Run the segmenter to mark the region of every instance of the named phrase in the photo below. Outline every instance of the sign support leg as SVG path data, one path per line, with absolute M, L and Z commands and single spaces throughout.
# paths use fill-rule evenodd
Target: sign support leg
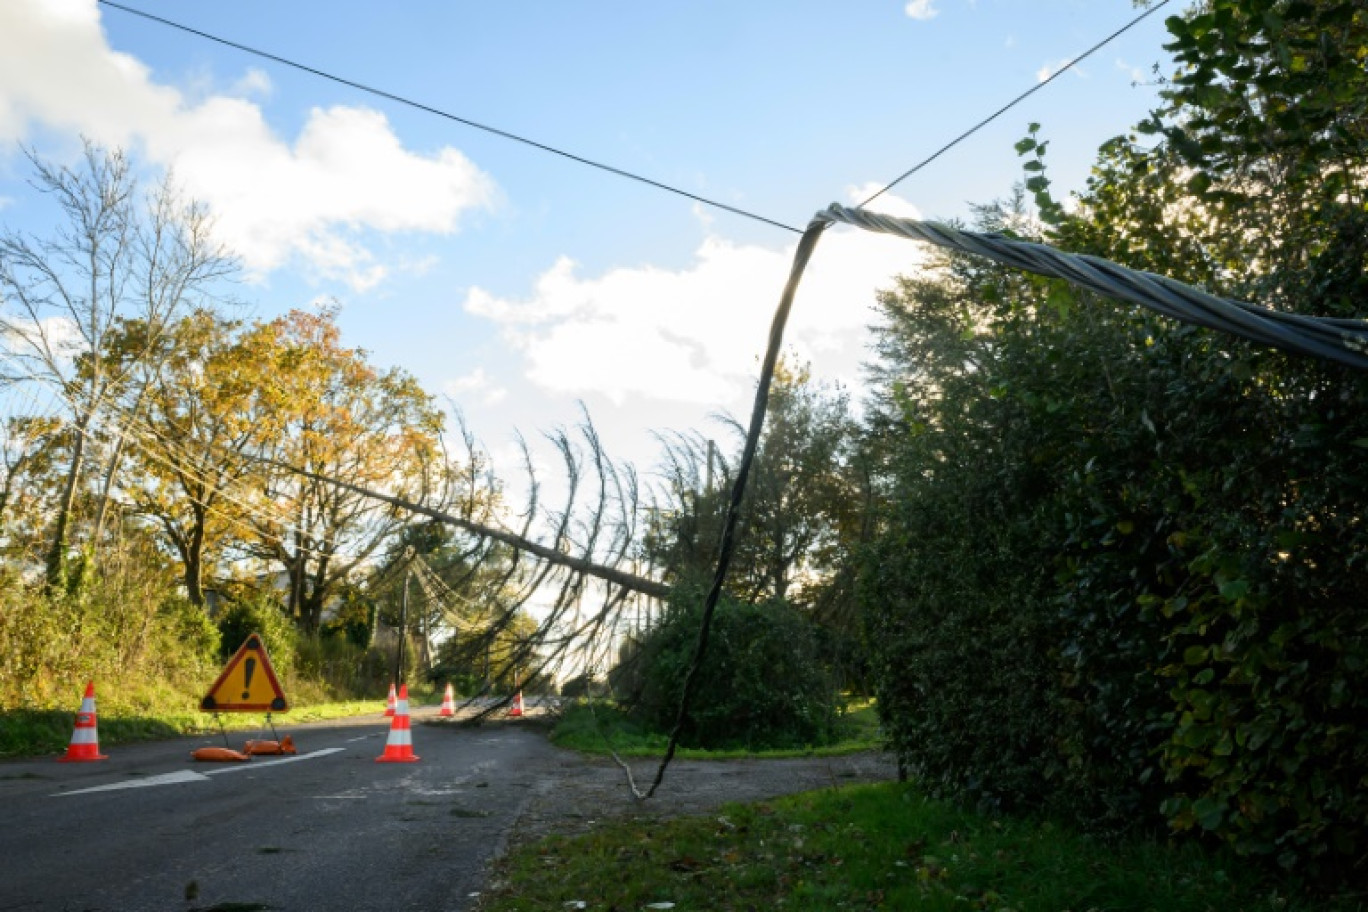
M 220 728 L 224 741 L 225 748 L 229 748 L 229 745 L 225 726 L 219 713 L 215 712 L 213 715 Z

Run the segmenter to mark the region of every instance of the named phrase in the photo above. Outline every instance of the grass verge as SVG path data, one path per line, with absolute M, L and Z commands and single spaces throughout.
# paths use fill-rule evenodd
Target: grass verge
M 551 733 L 551 740 L 558 746 L 586 753 L 607 755 L 610 745 L 623 757 L 657 757 L 662 755 L 668 743 L 668 734 L 646 729 L 613 704 L 605 702 L 588 703 L 580 701 L 566 707 Z M 675 756 L 686 759 L 735 759 L 755 757 L 778 758 L 789 757 L 834 756 L 879 749 L 883 746 L 876 713 L 871 701 L 851 703 L 837 721 L 836 740 L 829 744 L 773 749 L 752 749 L 744 746 L 731 749 L 703 749 L 680 747 Z
M 716 815 L 664 821 L 626 821 L 601 824 L 592 833 L 572 838 L 554 837 L 516 849 L 499 863 L 493 884 L 480 901 L 481 912 L 557 909 L 765 910 L 780 908 L 808 910 L 898 910 L 1014 912 L 1224 912 L 1235 908 L 1245 912 L 1347 912 L 1361 905 L 1295 896 L 1232 858 L 1188 845 L 1176 847 L 1142 839 L 1106 846 L 1053 824 L 984 817 L 927 798 L 909 784 L 889 783 L 807 793 L 757 805 L 729 805 Z

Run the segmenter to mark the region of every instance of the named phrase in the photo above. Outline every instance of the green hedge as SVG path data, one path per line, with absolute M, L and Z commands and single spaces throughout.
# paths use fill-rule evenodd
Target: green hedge
M 706 748 L 784 748 L 826 744 L 832 737 L 838 708 L 832 680 L 820 662 L 812 626 L 800 613 L 784 605 L 752 605 L 723 600 L 714 614 L 708 648 L 681 741 L 684 746 Z M 668 732 L 674 725 L 685 676 L 694 654 L 701 617 L 701 596 L 691 590 L 676 595 L 664 621 L 631 650 L 610 678 L 616 692 L 631 702 L 634 716 L 655 730 Z

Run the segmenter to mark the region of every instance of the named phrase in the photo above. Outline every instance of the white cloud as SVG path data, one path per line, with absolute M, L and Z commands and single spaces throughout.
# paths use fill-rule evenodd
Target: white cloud
M 880 195 L 867 206 L 868 211 L 881 213 L 899 218 L 922 219 L 922 214 L 914 205 L 890 192 L 880 194 L 883 184 L 870 182 L 847 188 L 847 199 L 851 205 L 859 205 L 879 193 Z
M 460 404 L 476 400 L 479 404 L 487 406 L 495 405 L 507 398 L 508 390 L 494 383 L 483 367 L 478 367 L 472 372 L 463 376 L 446 381 L 442 386 L 442 392 Z
M 1148 82 L 1150 76 L 1142 68 L 1134 66 L 1120 58 L 1115 59 L 1116 68 L 1126 73 L 1133 84 L 1144 84 Z
M 265 274 L 298 256 L 320 276 L 345 279 L 358 289 L 370 288 L 387 274 L 360 239 L 364 231 L 451 233 L 468 210 L 492 207 L 496 192 L 492 181 L 460 152 L 449 146 L 427 155 L 404 148 L 383 113 L 361 107 L 314 108 L 294 141 L 276 134 L 251 96 L 269 95 L 271 81 L 260 70 L 247 70 L 227 92 L 190 92 L 156 82 L 145 64 L 107 46 L 95 0 L 5 0 L 0 3 L 0 144 L 25 138 L 36 123 L 60 132 L 83 134 L 109 146 L 137 147 L 147 160 L 173 168 L 178 181 L 190 195 L 208 204 L 217 216 L 221 237 L 240 252 L 250 272 Z
M 916 20 L 925 21 L 933 18 L 940 12 L 934 8 L 934 0 L 909 0 L 904 9 L 905 13 L 908 17 Z
M 705 231 L 710 230 L 715 222 L 715 211 L 710 207 L 698 202 L 694 202 L 691 207 L 691 213 L 695 219 Z
M 404 273 L 411 276 L 418 277 L 427 275 L 441 263 L 440 259 L 435 253 L 419 257 L 403 256 L 399 262 L 397 268 Z
M 1039 82 L 1044 82 L 1064 69 L 1073 58 L 1062 58 L 1056 61 L 1046 63 L 1035 73 Z M 1083 68 L 1076 65 L 1070 68 L 1073 74 L 1080 78 L 1087 78 L 1088 74 Z
M 268 74 L 258 68 L 249 68 L 245 74 L 234 84 L 230 94 L 243 96 L 258 95 L 264 97 L 269 97 L 274 89 Z
M 464 303 L 468 312 L 499 324 L 507 342 L 524 356 L 527 379 L 545 391 L 574 396 L 603 396 L 613 403 L 656 401 L 732 407 L 749 396 L 774 310 L 787 277 L 794 249 L 742 245 L 712 234 L 701 243 L 690 266 L 675 271 L 648 267 L 616 268 L 596 276 L 582 276 L 573 260 L 562 257 L 538 278 L 529 297 L 519 300 L 496 297 L 483 289 L 471 289 Z M 858 379 L 875 290 L 889 286 L 894 275 L 918 269 L 925 251 L 917 244 L 888 236 L 840 228 L 826 232 L 809 266 L 793 307 L 785 347 L 804 360 L 811 360 L 818 374 L 852 383 Z M 915 208 L 887 193 L 874 208 L 897 215 L 916 216 Z M 877 188 L 873 185 L 851 190 L 853 201 L 867 196 Z
M 64 316 L 47 317 L 35 322 L 18 315 L 0 312 L 0 354 L 13 356 L 25 360 L 32 358 L 46 359 L 49 355 L 61 362 L 67 362 L 83 350 L 83 336 L 78 326 L 71 318 Z M 19 373 L 28 378 L 25 367 L 21 363 Z

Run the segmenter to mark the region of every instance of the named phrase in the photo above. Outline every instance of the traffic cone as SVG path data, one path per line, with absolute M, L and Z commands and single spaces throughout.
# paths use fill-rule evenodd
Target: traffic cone
M 523 700 L 521 690 L 518 690 L 514 698 L 512 706 L 507 714 L 511 717 L 520 717 L 524 715 L 523 704 Z
M 396 711 L 396 691 L 394 683 L 392 681 L 389 691 L 386 708 L 383 714 L 387 717 L 391 717 L 395 715 Z
M 108 757 L 99 753 L 97 727 L 97 716 L 93 681 L 89 681 L 80 709 L 76 717 L 73 735 L 66 754 L 59 758 L 59 762 L 105 761 Z
M 451 717 L 455 715 L 454 696 L 452 687 L 449 682 L 446 686 L 443 700 L 439 712 L 439 716 L 446 717 Z
M 420 759 L 413 754 L 412 748 L 407 688 L 406 684 L 400 686 L 394 717 L 383 754 L 375 762 L 413 762 Z

